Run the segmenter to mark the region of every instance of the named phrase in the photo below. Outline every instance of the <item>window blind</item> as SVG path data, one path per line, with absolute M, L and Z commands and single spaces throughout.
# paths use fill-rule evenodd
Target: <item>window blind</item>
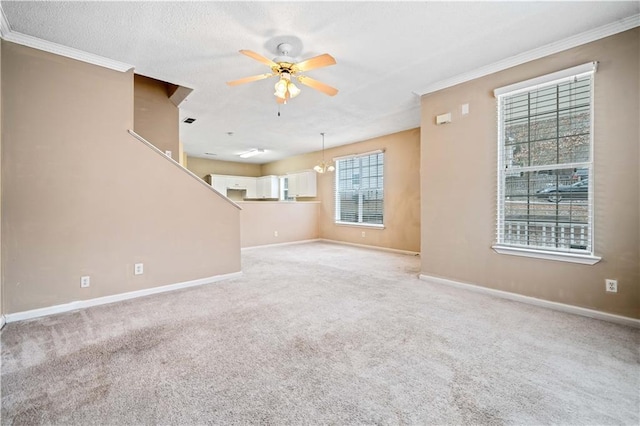
M 383 225 L 384 205 L 383 176 L 384 172 L 384 152 L 378 151 L 372 154 L 344 157 L 336 160 L 335 195 L 335 223 L 341 223 Z
M 593 187 L 592 138 L 593 76 L 595 64 L 573 68 L 577 73 L 564 71 L 533 80 L 537 85 L 530 87 L 516 85 L 510 86 L 513 90 L 496 89 L 498 110 L 498 194 L 497 243 L 501 245 L 530 248 L 551 251 L 593 254 Z

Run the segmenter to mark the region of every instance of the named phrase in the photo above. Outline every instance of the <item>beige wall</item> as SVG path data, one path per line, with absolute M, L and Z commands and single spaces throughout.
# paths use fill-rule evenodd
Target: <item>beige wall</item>
M 3 297 L 7 314 L 240 271 L 240 248 L 239 209 L 162 156 L 126 133 L 134 124 L 134 86 L 132 73 L 121 73 L 6 42 L 2 46 L 3 113 L 2 142 L 2 231 Z M 144 262 L 144 275 L 133 276 L 133 264 Z M 84 275 L 91 276 L 91 286 L 81 290 L 79 278 Z
M 179 164 L 183 166 L 185 168 L 187 168 L 186 156 L 185 156 L 183 143 L 179 141 L 178 146 L 178 160 Z
M 385 149 L 384 189 L 384 215 L 385 229 L 380 229 L 338 225 L 334 223 L 334 173 L 318 175 L 318 195 L 315 199 L 322 202 L 319 220 L 319 237 L 339 241 L 416 252 L 420 250 L 420 129 L 413 129 L 356 143 L 327 149 L 324 157 L 329 160 L 335 157 L 368 152 L 379 149 Z M 291 172 L 313 168 L 321 159 L 321 151 L 262 165 L 262 175 L 280 175 Z M 361 237 L 364 230 L 366 237 Z
M 243 208 L 240 215 L 241 221 L 241 247 L 249 247 L 314 239 L 318 239 L 318 218 L 321 204 L 317 202 L 288 202 L 250 201 L 237 203 Z
M 189 156 L 187 162 L 187 168 L 195 174 L 203 179 L 207 174 L 216 174 L 238 176 L 242 176 L 257 177 L 261 176 L 261 166 L 257 164 L 242 163 L 216 160 L 207 159 L 198 157 L 193 157 Z
M 158 80 L 139 75 L 134 75 L 134 131 L 151 143 L 163 152 L 170 151 L 173 159 L 179 162 L 179 109 L 168 97 L 169 84 Z
M 640 29 L 626 32 L 422 97 L 421 154 L 422 210 L 422 273 L 539 298 L 632 317 L 640 318 L 640 258 L 639 121 L 639 101 Z M 595 78 L 594 156 L 595 210 L 595 251 L 603 260 L 592 266 L 496 254 L 491 247 L 495 240 L 496 202 L 496 101 L 492 94 L 496 88 L 584 63 L 599 60 L 599 68 Z M 618 278 L 618 294 L 605 293 L 604 278 Z M 441 126 L 435 126 L 435 115 L 453 112 L 453 123 Z M 462 103 L 470 103 L 470 114 L 462 118 L 459 112 Z

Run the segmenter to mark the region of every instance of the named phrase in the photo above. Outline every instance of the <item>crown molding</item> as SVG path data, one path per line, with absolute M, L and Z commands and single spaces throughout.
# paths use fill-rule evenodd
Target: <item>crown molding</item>
M 0 37 L 7 41 L 55 54 L 84 62 L 122 72 L 126 72 L 134 69 L 134 66 L 80 50 L 41 39 L 11 30 L 9 22 L 5 14 L 1 4 L 0 5 Z
M 14 31 L 10 31 L 7 35 L 2 34 L 4 40 L 29 47 L 66 57 L 76 60 L 122 72 L 126 72 L 134 69 L 134 66 L 80 50 L 41 39 Z
M 640 14 L 636 14 L 620 20 L 570 37 L 511 57 L 497 62 L 429 85 L 423 89 L 412 92 L 419 96 L 435 92 L 446 88 L 482 77 L 528 62 L 610 36 L 640 26 Z
M 4 39 L 6 35 L 8 35 L 11 31 L 10 26 L 3 9 L 1 3 L 0 4 L 0 37 Z

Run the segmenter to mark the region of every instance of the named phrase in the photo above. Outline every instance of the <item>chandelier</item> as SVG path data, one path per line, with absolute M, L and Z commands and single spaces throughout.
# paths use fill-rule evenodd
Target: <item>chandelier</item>
M 335 168 L 332 163 L 329 163 L 325 162 L 324 149 L 325 151 L 324 142 L 324 137 L 325 133 L 323 132 L 321 133 L 322 137 L 322 159 L 321 163 L 315 166 L 314 169 L 316 172 L 321 174 L 327 172 L 332 172 L 336 169 Z

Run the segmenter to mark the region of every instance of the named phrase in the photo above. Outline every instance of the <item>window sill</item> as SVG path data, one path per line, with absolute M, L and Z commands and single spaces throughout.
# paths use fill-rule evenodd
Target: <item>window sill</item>
M 357 223 L 351 222 L 342 222 L 336 221 L 334 225 L 343 226 L 361 227 L 365 228 L 384 229 L 386 227 L 382 224 Z
M 591 265 L 593 265 L 601 260 L 601 257 L 590 255 L 571 253 L 566 253 L 549 251 L 500 245 L 493 245 L 492 247 L 497 253 L 502 254 L 519 256 L 558 261 Z

